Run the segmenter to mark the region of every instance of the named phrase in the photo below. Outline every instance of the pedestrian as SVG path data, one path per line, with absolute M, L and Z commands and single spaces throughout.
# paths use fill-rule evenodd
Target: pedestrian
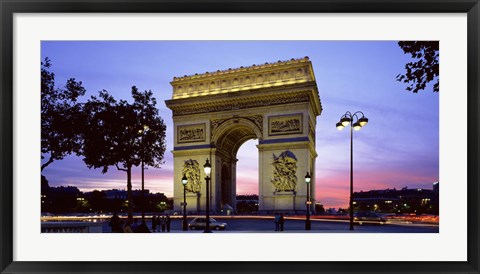
M 171 218 L 170 217 L 167 213 L 166 217 L 166 221 L 165 219 L 166 225 L 167 232 L 171 232 L 170 231 Z
M 122 225 L 121 221 L 117 213 L 115 212 L 111 218 L 109 223 L 109 227 L 110 225 L 112 229 L 112 233 L 121 233 L 123 232 Z
M 166 222 L 165 216 L 162 216 L 161 219 L 161 228 L 162 232 L 165 232 Z
M 156 217 L 154 214 L 152 217 L 151 223 L 152 221 L 152 232 L 156 232 L 157 222 Z
M 157 227 L 158 232 L 162 231 L 160 230 L 161 222 L 161 216 L 159 216 L 161 215 L 157 216 L 156 220 L 156 224 L 158 228 Z
M 285 220 L 284 215 L 283 213 L 280 213 L 279 224 L 280 222 L 280 231 L 284 231 L 284 224 Z
M 280 217 L 278 213 L 275 213 L 274 219 L 275 227 L 275 231 L 279 231 L 280 229 Z
M 131 227 L 131 221 L 129 220 L 128 219 L 123 229 L 123 232 L 126 233 L 132 233 L 133 231 Z

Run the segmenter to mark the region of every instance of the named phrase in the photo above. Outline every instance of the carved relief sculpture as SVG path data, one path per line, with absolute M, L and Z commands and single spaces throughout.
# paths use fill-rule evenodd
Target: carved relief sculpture
M 186 176 L 188 182 L 185 187 L 187 192 L 191 192 L 196 193 L 200 192 L 201 188 L 200 172 L 199 163 L 195 160 L 190 159 L 184 162 L 184 164 L 182 174 Z
M 275 116 L 269 117 L 269 135 L 295 134 L 302 133 L 302 114 L 297 114 L 293 115 L 289 115 Z
M 177 142 L 179 143 L 194 142 L 198 142 L 205 141 L 205 124 L 195 124 L 197 125 L 178 126 L 177 129 Z
M 273 176 L 273 180 L 270 181 L 275 187 L 275 191 L 277 192 L 294 191 L 297 183 L 296 171 L 297 169 L 297 158 L 293 153 L 287 150 L 283 152 L 277 157 L 274 153 L 273 156 L 273 162 L 272 164 L 274 168 Z

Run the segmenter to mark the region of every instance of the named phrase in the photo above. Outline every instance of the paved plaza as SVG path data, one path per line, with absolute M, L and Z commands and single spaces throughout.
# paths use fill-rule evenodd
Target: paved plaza
M 227 229 L 224 231 L 213 231 L 213 233 L 439 233 L 439 226 L 435 224 L 422 224 L 395 222 L 396 223 L 389 222 L 384 225 L 371 224 L 367 225 L 355 225 L 353 231 L 349 231 L 349 224 L 348 220 L 312 220 L 310 232 L 305 230 L 305 220 L 299 219 L 287 218 L 285 222 L 284 231 L 280 232 L 275 232 L 275 225 L 272 218 L 243 218 L 238 216 L 234 217 L 225 217 L 213 216 L 216 220 L 227 223 Z M 171 233 L 201 233 L 204 231 L 196 230 L 182 231 L 182 224 L 180 218 L 173 218 L 171 225 Z M 102 228 L 105 233 L 110 232 L 110 228 L 107 221 Z M 151 230 L 151 223 L 149 219 L 147 223 Z M 188 218 L 189 222 L 193 218 Z

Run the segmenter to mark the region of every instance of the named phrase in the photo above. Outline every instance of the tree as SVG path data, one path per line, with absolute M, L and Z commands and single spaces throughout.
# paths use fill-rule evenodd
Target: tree
M 106 210 L 108 204 L 108 200 L 106 198 L 105 193 L 97 190 L 94 190 L 87 196 L 87 200 L 90 207 L 94 212 L 100 212 Z
M 439 41 L 399 41 L 398 44 L 403 50 L 405 54 L 411 54 L 414 61 L 410 62 L 405 65 L 406 73 L 397 75 L 397 81 L 408 83 L 407 90 L 416 93 L 420 90 L 424 90 L 428 83 L 436 79 L 436 81 L 433 86 L 433 92 L 439 92 Z
M 81 106 L 77 101 L 79 97 L 85 95 L 85 90 L 81 82 L 78 82 L 73 78 L 68 79 L 64 87 L 55 87 L 55 77 L 54 73 L 50 71 L 51 63 L 49 59 L 45 58 L 44 62 L 41 62 L 41 147 L 42 159 L 49 159 L 40 166 L 42 170 L 54 161 L 63 159 L 66 155 L 79 152 L 81 146 L 80 135 L 77 131 L 79 121 L 78 116 L 81 111 Z
M 325 214 L 325 209 L 323 205 L 319 203 L 316 203 L 315 206 L 315 212 L 318 214 Z
M 140 156 L 143 161 L 145 166 L 151 166 L 149 167 L 159 168 L 162 163 L 163 165 L 163 158 L 166 147 L 165 138 L 166 127 L 164 121 L 159 115 L 158 109 L 156 107 L 157 102 L 151 91 L 139 92 L 137 88 L 132 86 L 133 107 L 137 118 L 140 122 L 138 133 L 140 140 L 140 149 L 141 153 Z
M 162 163 L 165 150 L 165 135 L 166 127 L 156 108 L 156 101 L 151 91 L 140 92 L 135 86 L 131 88 L 134 101 L 131 104 L 124 100 L 117 101 L 105 90 L 99 92 L 99 98 L 92 96 L 85 105 L 85 121 L 83 129 L 83 151 L 84 161 L 89 168 L 102 168 L 102 173 L 106 173 L 110 166 L 115 166 L 118 170 L 125 171 L 127 176 L 128 218 L 132 219 L 133 211 L 132 186 L 131 179 L 132 167 L 140 165 L 142 158 L 146 166 L 159 168 Z

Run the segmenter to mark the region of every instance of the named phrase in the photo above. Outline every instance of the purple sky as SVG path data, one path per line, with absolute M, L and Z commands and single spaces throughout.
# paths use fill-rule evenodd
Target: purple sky
M 164 164 L 161 169 L 150 169 L 145 172 L 146 187 L 154 192 L 163 192 L 168 196 L 173 196 L 173 157 L 170 152 L 173 148 L 172 114 L 163 101 L 172 97 L 172 89 L 169 83 L 174 77 L 193 74 L 309 56 L 312 62 L 324 112 L 317 119 L 316 199 L 328 207 L 348 207 L 350 143 L 348 130 L 338 131 L 334 126 L 346 111 L 362 110 L 369 119 L 369 124 L 354 134 L 354 191 L 362 190 L 409 187 L 430 189 L 439 176 L 439 94 L 433 93 L 431 87 L 417 94 L 405 91 L 405 84 L 396 81 L 396 76 L 404 71 L 404 64 L 410 60 L 410 56 L 404 54 L 395 41 L 107 41 L 43 41 L 41 58 L 49 57 L 53 65 L 51 69 L 56 74 L 56 85 L 64 84 L 67 78 L 73 77 L 82 82 L 87 91 L 86 99 L 105 88 L 117 98 L 130 100 L 131 86 L 135 85 L 141 90 L 152 90 L 159 103 L 160 113 L 167 125 L 167 149 Z M 43 171 L 51 186 L 64 185 L 73 185 L 84 191 L 96 189 L 126 188 L 126 174 L 113 168 L 103 175 L 99 169 L 88 169 L 79 157 L 69 156 L 53 163 Z M 243 144 L 238 153 L 237 194 L 258 194 L 258 158 L 255 139 Z M 133 189 L 140 188 L 140 168 L 135 168 L 133 178 Z

